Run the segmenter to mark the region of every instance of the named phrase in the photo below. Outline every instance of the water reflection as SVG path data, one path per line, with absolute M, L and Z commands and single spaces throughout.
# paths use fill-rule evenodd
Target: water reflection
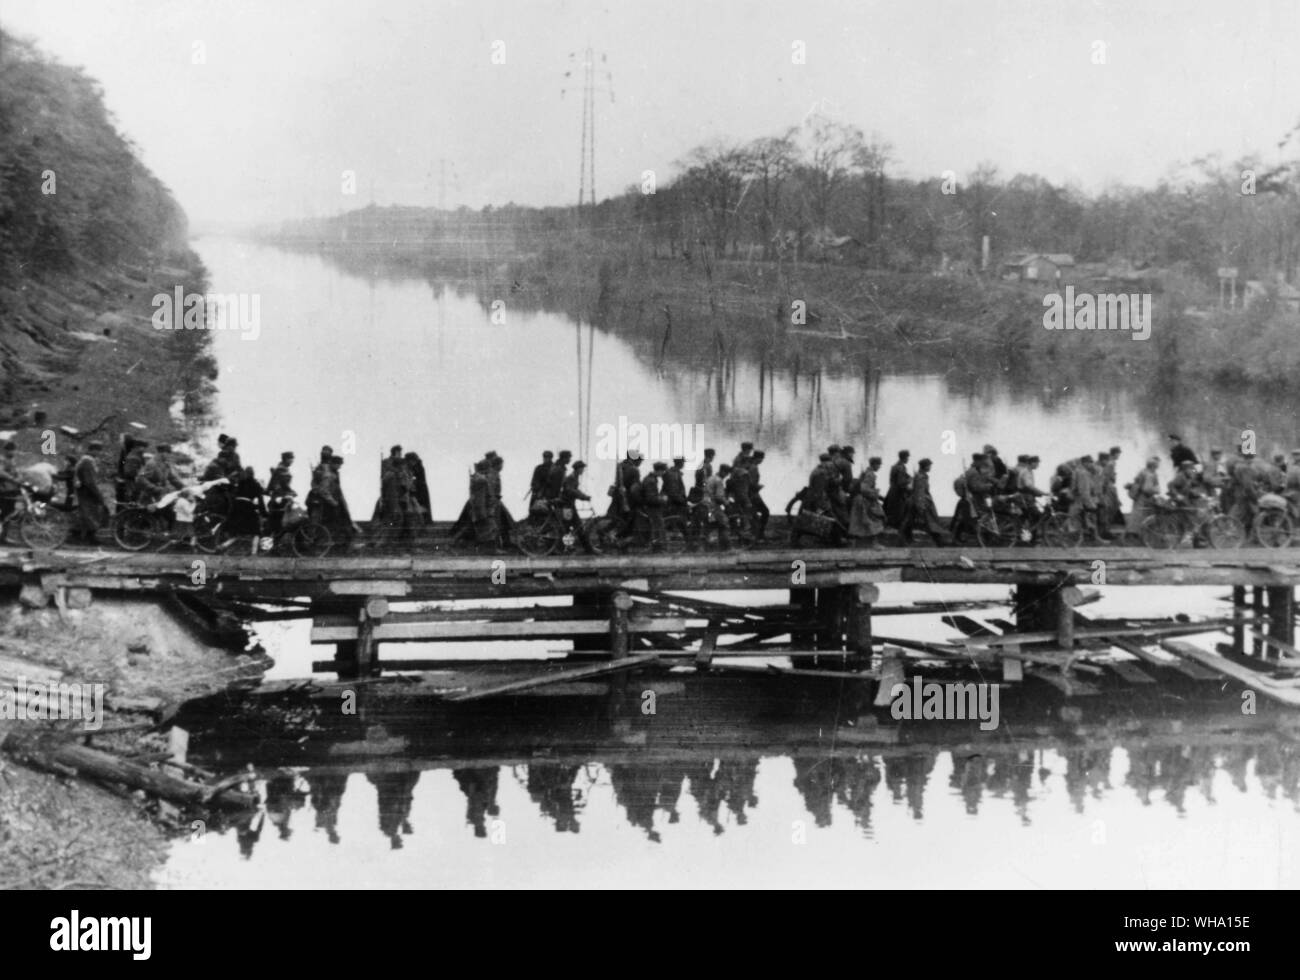
M 592 787 L 607 787 L 616 805 L 615 815 L 653 844 L 668 845 L 701 829 L 714 837 L 737 832 L 762 812 L 756 786 L 762 770 L 791 767 L 800 811 L 820 830 L 845 820 L 865 838 L 879 836 L 872 819 L 877 807 L 893 805 L 917 822 L 956 807 L 972 818 L 993 806 L 1008 806 L 1021 826 L 1033 825 L 1038 807 L 1049 811 L 1052 797 L 1063 790 L 1073 813 L 1083 815 L 1119 791 L 1144 807 L 1166 807 L 1180 817 L 1187 813 L 1189 793 L 1213 807 L 1216 783 L 1226 779 L 1237 792 L 1287 802 L 1291 812 L 1300 812 L 1300 745 L 1277 736 L 1249 745 L 1218 744 L 1145 746 L 1138 742 L 1111 747 L 1049 750 L 1009 749 L 968 754 L 954 751 L 911 751 L 882 754 L 716 757 L 685 763 L 677 760 L 572 764 L 541 762 L 453 768 L 450 773 L 458 794 L 445 794 L 415 806 L 416 787 L 430 770 L 380 771 L 307 770 L 278 775 L 265 783 L 265 806 L 218 833 L 234 835 L 242 858 L 252 860 L 266 828 L 274 828 L 277 840 L 290 842 L 298 811 L 309 811 L 316 829 L 334 846 L 346 844 L 338 830 L 339 814 L 349 795 L 360 794 L 358 776 L 374 790 L 372 830 L 394 851 L 402 848 L 433 810 L 459 806 L 464 838 L 489 839 L 494 819 L 539 821 L 557 835 L 583 833 L 581 814 Z M 500 783 L 512 776 L 527 792 L 529 812 L 505 812 L 498 799 Z M 935 771 L 947 771 L 946 793 L 935 792 Z M 788 800 L 770 804 L 783 817 L 789 815 Z M 1118 790 L 1111 779 L 1113 769 L 1126 770 Z M 690 828 L 680 828 L 688 811 L 699 818 Z

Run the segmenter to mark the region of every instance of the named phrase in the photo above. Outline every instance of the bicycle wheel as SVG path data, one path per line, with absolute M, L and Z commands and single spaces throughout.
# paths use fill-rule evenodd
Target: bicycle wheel
M 1070 515 L 1059 513 L 1052 513 L 1045 517 L 1040 528 L 1040 538 L 1046 546 L 1057 548 L 1070 548 L 1079 546 L 1083 538 L 1083 530 L 1079 521 Z
M 115 515 L 112 526 L 114 540 L 123 549 L 131 551 L 142 551 L 155 541 L 157 533 L 157 522 L 154 515 L 144 508 L 132 507 L 120 511 Z
M 216 553 L 219 549 L 223 523 L 220 516 L 210 512 L 202 512 L 194 516 L 194 529 L 195 545 L 198 550 L 208 554 Z
M 1014 514 L 1000 514 L 985 515 L 976 523 L 977 540 L 981 546 L 986 548 L 1009 547 L 1016 544 L 1020 536 L 1020 521 Z
M 1229 515 L 1220 514 L 1212 518 L 1206 525 L 1206 536 L 1211 546 L 1216 549 L 1231 549 L 1240 547 L 1246 539 L 1246 532 L 1240 521 Z
M 517 523 L 515 529 L 515 542 L 522 552 L 531 557 L 543 557 L 552 553 L 560 546 L 564 531 L 554 516 L 550 515 L 537 523 L 527 519 Z
M 67 539 L 71 531 L 71 521 L 69 515 L 58 509 L 46 506 L 30 508 L 23 513 L 19 529 L 21 538 L 26 545 L 36 550 L 50 550 L 60 547 Z
M 1293 530 L 1291 519 L 1283 510 L 1262 510 L 1255 519 L 1253 529 L 1256 538 L 1263 547 L 1274 548 L 1286 547 L 1291 541 Z
M 294 554 L 299 557 L 324 557 L 332 546 L 332 535 L 327 527 L 314 521 L 306 521 L 292 530 L 290 538 L 290 543 Z
M 1183 526 L 1175 515 L 1159 513 L 1148 516 L 1140 525 L 1140 534 L 1144 545 L 1154 550 L 1172 550 L 1177 548 L 1183 538 Z

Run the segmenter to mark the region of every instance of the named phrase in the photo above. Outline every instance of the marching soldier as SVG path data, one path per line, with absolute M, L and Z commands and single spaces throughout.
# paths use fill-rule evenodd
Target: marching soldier
M 572 470 L 565 478 L 562 485 L 559 500 L 562 518 L 567 528 L 575 532 L 586 554 L 594 553 L 576 506 L 577 501 L 591 501 L 591 496 L 581 490 L 580 481 L 586 467 L 585 461 L 579 460 L 573 463 Z
M 531 503 L 537 503 L 545 499 L 547 484 L 550 472 L 553 466 L 554 454 L 551 450 L 545 450 L 542 455 L 542 462 L 535 467 L 531 476 L 529 494 Z
M 765 541 L 765 532 L 771 512 L 760 494 L 762 489 L 760 466 L 765 458 L 765 451 L 755 450 L 749 467 L 750 483 L 750 503 L 755 519 L 755 541 Z
M 688 509 L 688 500 L 684 480 L 684 469 L 685 457 L 678 456 L 673 458 L 673 465 L 664 472 L 662 479 L 662 491 L 668 502 L 668 513 L 674 516 L 686 516 Z
M 849 533 L 850 538 L 863 540 L 867 547 L 878 549 L 883 547 L 878 539 L 885 529 L 885 515 L 878 488 L 878 472 L 882 465 L 881 457 L 869 457 L 867 468 L 863 470 L 858 481 L 850 512 Z
M 99 484 L 98 464 L 95 454 L 103 450 L 103 442 L 92 441 L 88 444 L 86 453 L 82 455 L 74 470 L 75 491 L 78 508 L 77 533 L 87 544 L 95 544 L 97 533 L 107 514 L 107 505 Z
M 281 452 L 280 462 L 271 472 L 266 489 L 266 495 L 269 501 L 267 509 L 268 529 L 272 535 L 282 530 L 284 513 L 291 499 L 296 495 L 292 488 L 292 466 L 296 455 L 290 451 Z
M 640 506 L 644 509 L 649 524 L 652 550 L 663 551 L 666 545 L 666 536 L 664 520 L 664 512 L 669 499 L 662 493 L 662 478 L 668 467 L 665 462 L 660 461 L 653 464 L 653 470 L 642 479 L 639 486 Z
M 911 477 L 907 470 L 911 451 L 903 450 L 898 452 L 898 460 L 891 468 L 889 475 L 889 484 L 884 503 L 887 521 L 892 527 L 901 528 L 911 494 Z

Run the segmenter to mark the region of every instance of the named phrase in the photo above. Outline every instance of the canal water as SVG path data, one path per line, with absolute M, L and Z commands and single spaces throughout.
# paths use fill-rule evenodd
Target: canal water
M 561 766 L 542 757 L 497 765 L 416 771 L 291 772 L 272 781 L 265 813 L 251 826 L 206 832 L 177 843 L 158 880 L 175 887 L 766 885 L 872 887 L 1296 887 L 1300 761 L 1289 741 L 1243 728 L 1177 745 L 1134 738 L 1071 752 L 1028 729 L 979 751 L 860 752 L 849 761 L 788 753 L 674 763 L 600 760 Z M 1260 431 L 1261 447 L 1295 441 L 1293 412 L 1246 393 L 1183 390 L 1156 408 L 1143 384 L 1043 388 L 993 379 L 976 387 L 936 374 L 826 372 L 815 379 L 740 361 L 725 379 L 706 367 L 655 366 L 619 338 L 558 312 L 497 311 L 468 289 L 416 280 L 354 277 L 319 257 L 231 240 L 206 238 L 197 244 L 216 292 L 258 296 L 258 331 L 215 331 L 214 349 L 220 367 L 217 426 L 239 438 L 241 455 L 263 478 L 284 449 L 296 452 L 295 486 L 308 487 L 310 463 L 324 443 L 345 455 L 344 488 L 354 514 L 367 517 L 378 494 L 379 460 L 393 443 L 420 452 L 428 470 L 435 517 L 452 518 L 461 509 L 471 463 L 492 448 L 505 457 L 505 502 L 522 514 L 529 476 L 543 449 L 570 449 L 591 463 L 586 486 L 600 507 L 613 476 L 618 432 L 658 425 L 690 455 L 707 444 L 728 460 L 746 438 L 767 451 L 764 496 L 775 511 L 800 487 L 817 453 L 836 441 L 891 460 L 901 447 L 934 459 L 933 485 L 941 513 L 952 507 L 951 483 L 972 451 L 992 441 L 1008 459 L 1025 452 L 1043 457 L 1042 483 L 1057 461 L 1119 445 L 1127 481 L 1175 423 L 1201 448 L 1247 426 Z M 1221 614 L 1221 589 L 1107 589 L 1095 615 Z M 268 624 L 258 637 L 277 662 L 272 677 L 307 677 L 312 657 L 304 625 Z M 1005 590 L 884 586 L 883 602 L 1005 596 Z M 934 621 L 908 617 L 888 623 L 892 634 L 936 639 L 951 632 Z

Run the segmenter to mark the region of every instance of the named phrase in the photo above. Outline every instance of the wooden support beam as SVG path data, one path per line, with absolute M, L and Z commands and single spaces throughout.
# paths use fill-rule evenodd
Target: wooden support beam
M 1261 621 L 1264 613 L 1264 593 L 1260 586 L 1253 586 L 1251 601 L 1253 615 L 1256 621 Z M 1261 639 L 1255 638 L 1252 642 L 1252 656 L 1261 657 L 1264 649 Z
M 1235 614 L 1240 615 L 1240 610 L 1246 608 L 1246 591 L 1244 586 L 1233 586 L 1231 595 Z M 1233 652 L 1239 656 L 1244 656 L 1244 636 L 1242 623 L 1233 626 L 1232 635 Z
M 888 707 L 892 701 L 892 692 L 895 685 L 905 682 L 905 674 L 902 660 L 896 651 L 892 650 L 887 647 L 882 655 L 879 684 L 873 702 L 874 707 Z
M 611 615 L 609 627 L 610 637 L 610 652 L 613 659 L 620 660 L 628 657 L 629 641 L 629 625 L 628 614 L 634 603 L 628 592 L 618 591 L 611 598 Z
M 526 691 L 547 685 L 572 681 L 635 668 L 652 663 L 659 658 L 654 654 L 637 654 L 639 655 L 617 657 L 614 661 L 566 670 L 552 671 L 546 674 L 467 692 L 446 698 L 450 702 L 459 703 Z

